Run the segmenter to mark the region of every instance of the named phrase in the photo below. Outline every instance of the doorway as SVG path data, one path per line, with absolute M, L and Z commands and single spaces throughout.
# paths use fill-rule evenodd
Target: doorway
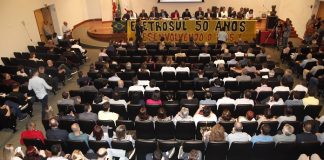
M 46 36 L 44 32 L 44 22 L 46 21 L 48 24 L 48 28 L 51 32 L 55 32 L 55 31 L 52 18 L 51 12 L 49 7 L 45 7 L 35 10 L 34 13 L 35 17 L 38 28 L 39 33 L 41 41 L 43 42 L 47 42 L 47 40 Z
M 320 3 L 317 14 L 317 17 L 321 17 L 323 20 L 324 16 L 324 2 L 322 1 L 320 1 Z

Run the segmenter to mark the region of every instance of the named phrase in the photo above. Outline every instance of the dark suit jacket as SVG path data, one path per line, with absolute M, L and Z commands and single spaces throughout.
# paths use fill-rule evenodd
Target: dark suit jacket
M 165 11 L 163 12 L 166 19 L 167 18 L 169 17 L 169 16 L 167 12 Z M 162 11 L 160 14 L 159 12 L 159 17 L 163 18 L 162 14 Z
M 185 17 L 193 18 L 192 17 L 190 12 L 186 13 L 188 12 L 183 12 L 182 16 L 183 20 Z
M 67 140 L 68 136 L 68 132 L 65 130 L 60 129 L 56 128 L 57 129 L 50 129 L 46 131 L 46 138 L 50 140 Z
M 196 11 L 195 14 L 195 18 L 198 19 L 199 19 L 199 16 L 204 17 L 204 15 L 205 15 L 203 11 Z
M 214 18 L 212 19 L 216 18 L 216 14 L 214 12 L 210 12 L 210 16 L 209 14 L 210 18 Z M 205 18 L 208 18 L 208 12 L 205 13 Z
M 190 100 L 186 99 L 181 99 L 180 104 L 181 106 L 185 104 L 197 104 L 198 106 L 199 102 L 197 98 L 194 98 Z
M 302 134 L 297 134 L 296 137 L 296 142 L 299 143 L 303 141 L 317 141 L 317 136 L 315 134 L 309 133 L 300 133 Z
M 148 18 L 148 14 L 146 13 L 141 13 L 140 12 L 139 17 L 143 19 L 143 18 L 147 19 Z
M 150 16 L 148 17 L 153 18 L 159 18 L 159 13 L 155 12 L 150 12 Z
M 130 18 L 130 15 L 126 13 L 126 14 L 123 15 L 122 19 L 127 20 L 131 19 Z

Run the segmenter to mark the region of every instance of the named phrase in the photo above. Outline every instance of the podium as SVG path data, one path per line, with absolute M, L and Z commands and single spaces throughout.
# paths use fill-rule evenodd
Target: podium
M 268 30 L 266 31 L 261 31 L 260 36 L 260 44 L 264 44 L 275 45 L 276 43 L 276 41 L 274 37 L 275 37 L 275 33 L 274 31 L 270 37 L 268 36 L 271 34 L 272 30 Z M 268 41 L 267 39 L 268 37 Z

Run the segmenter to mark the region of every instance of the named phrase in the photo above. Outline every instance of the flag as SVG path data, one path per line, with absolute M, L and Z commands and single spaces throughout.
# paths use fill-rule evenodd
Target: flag
M 117 13 L 120 17 L 122 15 L 121 11 L 121 7 L 120 0 L 117 0 Z
M 113 2 L 113 15 L 115 15 L 117 7 L 116 4 L 116 2 Z

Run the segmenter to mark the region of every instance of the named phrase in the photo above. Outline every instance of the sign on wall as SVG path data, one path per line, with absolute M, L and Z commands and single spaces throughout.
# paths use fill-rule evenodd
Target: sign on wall
M 160 41 L 161 36 L 165 37 L 165 42 L 172 42 L 181 40 L 185 42 L 189 41 L 189 37 L 193 37 L 194 41 L 202 43 L 207 41 L 213 43 L 217 43 L 217 35 L 221 28 L 225 28 L 225 30 L 228 34 L 228 41 L 231 42 L 237 41 L 239 39 L 246 41 L 251 41 L 256 35 L 256 20 L 144 20 L 140 23 L 142 23 L 144 31 L 143 32 L 143 42 L 155 42 Z M 135 41 L 135 27 L 136 21 L 128 21 L 127 28 L 127 33 L 128 39 L 132 37 Z

